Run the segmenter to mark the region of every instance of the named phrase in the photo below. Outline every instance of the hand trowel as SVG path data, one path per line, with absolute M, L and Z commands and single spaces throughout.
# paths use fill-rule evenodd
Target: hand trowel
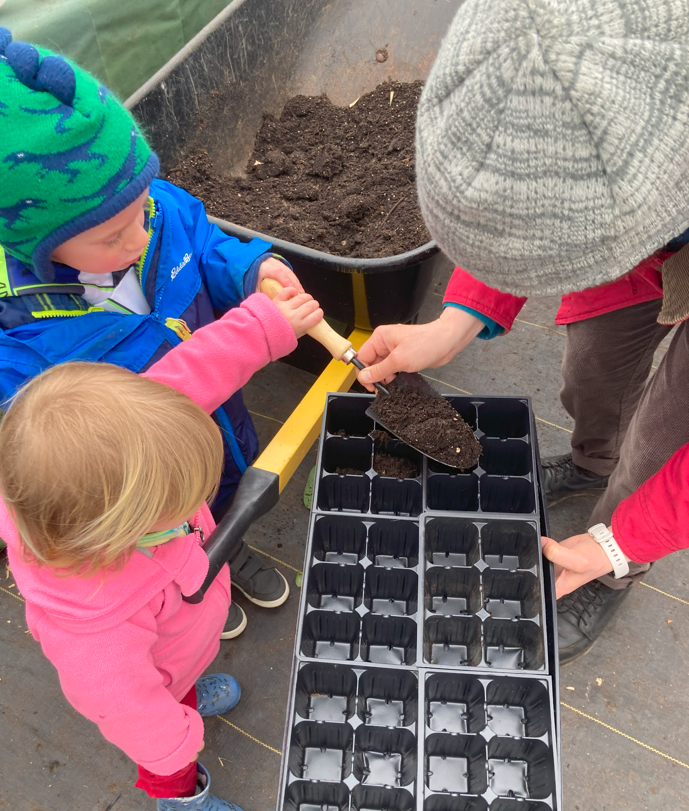
M 356 351 L 349 340 L 335 332 L 323 318 L 317 325 L 307 331 L 308 334 L 324 346 L 331 354 L 333 358 L 347 364 L 351 363 L 360 371 L 367 367 L 358 359 Z M 279 282 L 273 279 L 265 278 L 260 285 L 260 291 L 273 300 L 284 287 Z M 388 391 L 382 384 L 376 383 L 375 387 L 380 392 L 387 395 Z
M 366 411 L 367 415 L 388 432 L 436 462 L 455 468 L 468 469 L 475 466 L 481 453 L 481 446 L 470 427 L 453 407 L 449 401 L 428 384 L 420 374 L 400 372 L 389 386 L 389 394 L 385 396 L 379 395 Z

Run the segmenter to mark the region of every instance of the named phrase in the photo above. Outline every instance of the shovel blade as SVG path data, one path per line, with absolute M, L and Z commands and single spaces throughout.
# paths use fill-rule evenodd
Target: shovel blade
M 413 373 L 399 372 L 396 378 L 396 385 L 398 390 L 411 389 L 416 389 L 436 399 L 444 400 L 443 396 L 436 391 L 419 373 Z M 444 467 L 451 467 L 447 463 L 431 455 L 422 447 L 395 433 L 381 418 L 375 409 L 375 400 L 367 409 L 366 415 L 393 436 Z

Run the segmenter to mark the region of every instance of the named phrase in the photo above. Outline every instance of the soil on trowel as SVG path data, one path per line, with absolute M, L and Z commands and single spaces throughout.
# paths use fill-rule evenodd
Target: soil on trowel
M 338 475 L 364 475 L 365 471 L 360 470 L 356 468 L 337 467 L 335 471 Z
M 409 459 L 396 457 L 389 454 L 381 453 L 375 453 L 374 456 L 373 468 L 378 475 L 386 477 L 391 477 L 399 479 L 412 478 L 417 478 L 419 470 L 416 464 Z
M 244 177 L 227 176 L 214 166 L 204 149 L 192 150 L 166 177 L 203 201 L 208 214 L 268 235 L 340 256 L 372 258 L 390 256 L 417 248 L 430 240 L 418 206 L 415 185 L 414 135 L 416 110 L 423 83 L 387 82 L 344 108 L 334 106 L 326 96 L 313 97 L 295 96 L 287 102 L 279 118 L 265 113 Z
M 397 388 L 394 380 L 388 387 L 389 395 L 378 393 L 374 403 L 374 408 L 383 423 L 396 435 L 415 448 L 449 466 L 465 470 L 473 467 L 477 464 L 482 449 L 471 428 L 447 400 L 410 387 Z

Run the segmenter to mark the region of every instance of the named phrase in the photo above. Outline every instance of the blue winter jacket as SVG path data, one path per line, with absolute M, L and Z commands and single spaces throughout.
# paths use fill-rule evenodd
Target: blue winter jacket
M 145 226 L 149 232 L 149 243 L 138 264 L 139 278 L 151 311 L 150 315 L 120 314 L 92 308 L 80 295 L 84 288 L 78 283 L 78 271 L 58 264 L 55 283 L 41 284 L 30 268 L 0 249 L 0 397 L 4 402 L 27 380 L 58 363 L 72 360 L 109 362 L 137 372 L 144 371 L 180 341 L 185 332 L 178 320 L 183 320 L 192 331 L 213 321 L 216 315 L 238 305 L 256 289 L 259 266 L 271 245 L 257 238 L 246 244 L 224 234 L 217 226 L 209 224 L 202 202 L 166 181 L 155 180 L 151 183 Z M 241 475 L 256 457 L 259 442 L 240 390 L 214 413 L 225 440 L 225 469 L 215 508 L 220 507 L 236 487 Z

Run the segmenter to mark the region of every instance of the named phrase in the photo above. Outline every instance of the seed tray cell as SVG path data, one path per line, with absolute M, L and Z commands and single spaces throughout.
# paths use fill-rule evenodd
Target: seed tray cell
M 425 541 L 426 559 L 429 564 L 451 567 L 459 567 L 472 566 L 478 563 L 481 558 L 481 547 L 479 543 L 479 525 L 469 520 L 458 521 L 454 518 L 435 518 L 426 522 L 425 529 Z
M 545 799 L 551 797 L 555 789 L 554 769 L 552 752 L 545 742 L 537 740 L 495 737 L 488 742 L 488 773 L 489 783 L 493 793 L 499 796 L 516 797 L 528 799 Z
M 351 756 L 353 749 L 353 730 L 348 724 L 318 723 L 306 721 L 298 724 L 293 731 L 288 763 L 292 774 L 302 779 L 340 783 L 345 780 L 351 772 Z
M 333 783 L 299 781 L 291 784 L 287 789 L 285 793 L 284 811 L 324 811 L 349 811 L 350 805 L 349 791 L 345 785 Z
M 387 568 L 415 568 L 419 562 L 419 529 L 416 523 L 397 521 L 378 521 L 370 525 L 368 536 L 368 543 L 367 556 L 369 561 L 377 566 Z
M 360 618 L 358 614 L 351 612 L 338 613 L 325 611 L 315 611 L 308 614 L 305 619 L 301 636 L 301 652 L 304 656 L 315 659 L 320 658 L 342 660 L 353 660 L 357 658 L 359 650 Z
M 484 659 L 486 666 L 497 669 L 543 670 L 545 665 L 545 654 L 541 629 L 531 621 L 508 621 L 500 619 L 488 619 L 483 625 Z
M 330 394 L 324 419 L 305 565 L 278 811 L 561 811 L 556 653 L 552 570 L 542 560 L 539 538 L 548 528 L 538 484 L 537 446 L 529 400 L 522 398 L 449 398 L 474 430 L 484 453 L 473 470 L 460 472 L 428 460 L 396 439 L 380 448 L 379 427 L 365 415 L 371 396 Z M 400 479 L 378 474 L 373 467 L 377 450 L 415 463 L 419 476 Z
M 308 601 L 311 606 L 332 611 L 352 611 L 362 602 L 363 592 L 364 568 L 358 565 L 336 565 L 321 563 L 314 566 L 310 572 L 308 588 Z
M 428 664 L 453 668 L 476 667 L 480 666 L 482 661 L 481 632 L 481 623 L 477 617 L 431 617 L 424 622 L 424 661 Z
M 408 569 L 388 568 L 374 566 L 368 568 L 366 572 L 366 582 L 364 603 L 371 613 L 387 615 L 414 615 L 417 611 L 418 589 L 418 577 L 416 573 Z
M 361 520 L 343 517 L 339 518 L 323 517 L 315 523 L 313 532 L 312 553 L 314 560 L 340 564 L 358 564 L 365 555 L 366 548 L 367 526 Z
M 416 622 L 406 617 L 387 617 L 370 614 L 363 619 L 361 638 L 361 658 L 365 661 L 379 664 L 400 665 L 414 665 L 416 661 Z
M 464 674 L 448 673 L 435 673 L 426 679 L 425 702 L 425 721 L 428 728 L 435 732 L 466 734 L 478 734 L 486 727 L 485 693 L 482 683 L 475 678 Z
M 328 399 L 328 405 L 325 416 L 325 430 L 324 435 L 342 435 L 350 437 L 367 437 L 374 428 L 374 423 L 365 413 L 368 403 L 362 408 L 360 399 L 345 395 L 330 395 Z
M 540 555 L 540 546 L 535 524 L 521 521 L 496 521 L 485 524 L 481 529 L 482 554 L 484 562 L 493 569 L 505 569 L 512 570 L 523 569 L 533 570 L 537 565 Z

